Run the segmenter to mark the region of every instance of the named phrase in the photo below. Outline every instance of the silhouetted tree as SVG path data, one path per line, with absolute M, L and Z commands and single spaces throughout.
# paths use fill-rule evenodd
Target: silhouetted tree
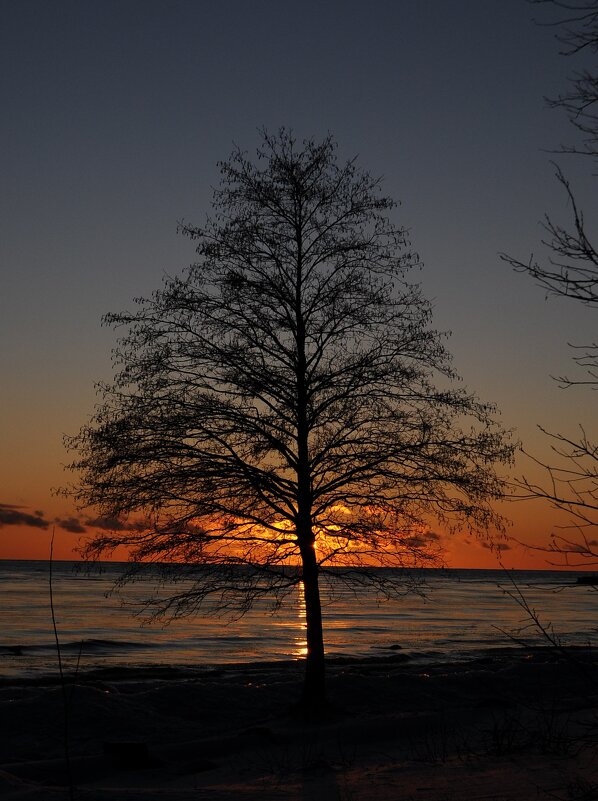
M 598 446 L 580 425 L 578 435 L 568 436 L 543 430 L 551 439 L 556 461 L 552 464 L 534 460 L 548 472 L 548 480 L 544 485 L 523 479 L 521 486 L 525 496 L 548 500 L 558 510 L 568 512 L 571 524 L 553 535 L 547 551 L 564 556 L 569 564 L 598 562 L 598 541 L 592 533 L 598 524 Z M 543 222 L 547 237 L 542 243 L 551 253 L 543 263 L 532 257 L 526 263 L 503 254 L 503 258 L 518 271 L 529 273 L 550 294 L 572 299 L 591 307 L 598 307 L 598 255 L 581 208 L 570 183 L 561 168 L 556 166 L 556 177 L 564 189 L 572 211 L 572 223 L 563 227 L 546 214 Z M 570 91 L 548 101 L 551 106 L 564 111 L 581 136 L 580 145 L 563 145 L 558 152 L 584 156 L 594 164 L 598 159 L 598 67 L 577 72 L 570 78 Z M 535 3 L 558 9 L 557 19 L 549 24 L 558 26 L 557 38 L 566 56 L 581 54 L 595 58 L 598 53 L 598 0 L 571 2 L 557 0 L 530 0 Z M 565 387 L 581 384 L 595 387 L 598 383 L 598 343 L 575 347 L 579 352 L 573 360 L 587 372 L 584 381 L 561 377 L 557 380 Z
M 203 603 L 244 610 L 266 593 L 277 602 L 299 584 L 305 598 L 307 645 L 304 703 L 316 708 L 325 698 L 320 578 L 377 583 L 380 589 L 391 592 L 388 572 L 349 568 L 420 565 L 433 558 L 436 535 L 428 529 L 433 519 L 483 532 L 499 522 L 490 505 L 503 488 L 492 466 L 509 460 L 512 449 L 502 430 L 491 419 L 492 409 L 451 384 L 455 378 L 440 334 L 429 328 L 430 306 L 406 276 L 419 262 L 408 246 L 404 229 L 395 226 L 388 215 L 395 203 L 380 194 L 380 181 L 357 168 L 355 160 L 338 164 L 333 138 L 299 144 L 284 128 L 275 136 L 264 133 L 256 164 L 238 149 L 221 166 L 222 183 L 214 193 L 214 215 L 202 228 L 184 224 L 181 231 L 197 243 L 198 260 L 181 278 L 169 278 L 150 299 L 138 299 L 135 312 L 107 315 L 106 323 L 126 329 L 115 354 L 117 373 L 90 423 L 70 443 L 80 454 L 73 467 L 80 472 L 79 501 L 123 522 L 118 531 L 98 533 L 87 546 L 87 556 L 99 557 L 119 545 L 127 545 L 133 560 L 180 563 L 173 576 L 191 579 L 181 590 L 157 601 L 159 611 L 178 615 L 192 613 Z
M 531 274 L 549 293 L 568 297 L 592 306 L 598 304 L 598 254 L 587 231 L 584 216 L 569 182 L 561 169 L 556 167 L 556 177 L 563 187 L 572 209 L 572 225 L 564 227 L 554 222 L 550 216 L 545 216 L 544 227 L 548 237 L 543 243 L 552 253 L 544 264 L 531 257 L 527 262 L 504 256 L 516 269 Z M 571 123 L 582 134 L 581 145 L 563 145 L 558 152 L 585 156 L 593 161 L 598 159 L 598 68 L 594 71 L 586 69 L 574 74 L 570 80 L 570 91 L 548 101 L 553 108 L 565 111 Z M 552 6 L 567 14 L 553 23 L 559 27 L 557 38 L 563 47 L 562 54 L 570 57 L 580 53 L 598 54 L 598 0 L 586 2 L 562 2 L 558 0 L 530 0 L 535 4 Z

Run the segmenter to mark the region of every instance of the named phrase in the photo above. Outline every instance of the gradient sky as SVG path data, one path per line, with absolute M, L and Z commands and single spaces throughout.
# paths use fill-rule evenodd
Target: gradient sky
M 573 433 L 579 420 L 591 430 L 592 396 L 581 388 L 562 391 L 549 376 L 575 372 L 567 342 L 583 343 L 594 340 L 592 310 L 560 299 L 548 299 L 529 277 L 514 274 L 498 257 L 500 250 L 524 258 L 539 251 L 542 214 L 567 221 L 567 208 L 550 166 L 550 149 L 574 139 L 573 129 L 543 100 L 567 89 L 566 77 L 581 63 L 560 56 L 554 28 L 536 25 L 533 18 L 549 19 L 548 9 L 517 0 L 399 0 L 304 2 L 225 0 L 101 0 L 3 0 L 0 34 L 2 207 L 0 217 L 0 558 L 47 558 L 51 524 L 58 518 L 56 556 L 68 558 L 86 519 L 50 490 L 65 483 L 63 433 L 75 433 L 94 410 L 94 381 L 109 378 L 113 333 L 99 326 L 102 313 L 129 308 L 133 296 L 146 295 L 159 286 L 164 273 L 176 273 L 193 261 L 193 245 L 175 232 L 179 219 L 201 223 L 210 207 L 211 187 L 218 182 L 217 160 L 228 157 L 234 142 L 253 152 L 260 128 L 292 127 L 298 137 L 335 134 L 343 157 L 358 154 L 363 168 L 384 176 L 386 193 L 401 201 L 396 218 L 407 227 L 425 265 L 420 279 L 435 308 L 435 325 L 453 331 L 449 346 L 466 386 L 501 408 L 503 425 L 514 428 L 528 450 L 545 457 L 548 447 L 535 425 Z M 536 502 L 508 506 L 514 535 L 541 543 L 556 519 Z M 452 565 L 496 567 L 495 556 L 479 545 L 458 537 L 448 549 Z M 589 214 L 596 211 L 587 166 L 560 158 Z M 514 547 L 503 555 L 507 565 L 545 567 L 543 558 Z M 518 473 L 532 471 L 521 461 Z

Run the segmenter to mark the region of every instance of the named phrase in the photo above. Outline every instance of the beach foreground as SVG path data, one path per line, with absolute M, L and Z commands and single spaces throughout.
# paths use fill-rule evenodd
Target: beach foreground
M 159 667 L 97 670 L 81 675 L 68 687 L 70 756 L 75 798 L 90 801 L 180 799 L 320 801 L 404 800 L 455 801 L 462 798 L 524 801 L 543 798 L 568 800 L 598 798 L 598 685 L 589 653 L 577 649 L 564 656 L 549 648 L 532 650 L 506 649 L 457 664 L 414 665 L 399 652 L 377 659 L 332 661 L 329 667 L 330 707 L 316 720 L 304 720 L 294 705 L 300 694 L 302 665 L 297 662 L 229 666 L 205 672 Z M 64 756 L 62 688 L 56 679 L 4 680 L 0 685 L 0 795 L 5 798 L 59 801 L 70 798 Z

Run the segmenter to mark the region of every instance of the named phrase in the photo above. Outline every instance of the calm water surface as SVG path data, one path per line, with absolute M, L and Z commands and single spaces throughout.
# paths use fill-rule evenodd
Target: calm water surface
M 62 653 L 68 670 L 78 663 L 80 671 L 102 666 L 141 665 L 191 665 L 205 668 L 216 664 L 301 658 L 305 651 L 302 604 L 298 593 L 275 615 L 264 601 L 238 621 L 201 614 L 166 625 L 144 624 L 130 606 L 149 593 L 147 583 L 128 585 L 122 598 L 108 594 L 122 566 L 111 563 L 101 575 L 80 573 L 73 562 L 55 562 L 53 570 L 54 601 Z M 514 588 L 504 571 L 456 570 L 444 572 L 422 571 L 427 585 L 426 598 L 412 593 L 397 601 L 379 600 L 373 592 L 356 596 L 344 589 L 332 600 L 325 598 L 324 619 L 327 654 L 371 656 L 392 652 L 394 646 L 418 660 L 459 659 L 478 651 L 514 644 L 502 630 L 514 632 L 529 622 L 523 610 L 504 592 Z M 0 561 L 0 676 L 54 673 L 57 669 L 49 599 L 49 562 Z M 567 644 L 585 645 L 596 640 L 598 625 L 598 589 L 576 584 L 577 573 L 549 571 L 511 571 L 511 575 L 527 601 Z M 537 632 L 529 628 L 522 633 L 529 643 L 541 641 Z

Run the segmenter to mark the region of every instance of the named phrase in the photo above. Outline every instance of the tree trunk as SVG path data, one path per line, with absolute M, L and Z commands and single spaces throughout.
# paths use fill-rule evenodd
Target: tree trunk
M 321 711 L 326 703 L 325 690 L 325 666 L 321 606 L 319 590 L 319 569 L 316 556 L 314 535 L 312 523 L 312 478 L 309 454 L 308 375 L 306 348 L 306 326 L 303 308 L 303 241 L 301 195 L 297 190 L 295 228 L 297 252 L 295 290 L 296 345 L 297 411 L 297 536 L 302 562 L 302 574 L 306 615 L 306 629 L 307 649 L 305 677 L 301 702 L 305 714 L 314 715 Z
M 304 685 L 302 696 L 302 705 L 305 712 L 312 714 L 322 711 L 326 703 L 325 674 L 325 667 L 323 633 L 318 571 L 315 549 L 312 543 L 301 549 L 303 568 L 303 582 L 306 616 L 306 630 L 307 650 Z

